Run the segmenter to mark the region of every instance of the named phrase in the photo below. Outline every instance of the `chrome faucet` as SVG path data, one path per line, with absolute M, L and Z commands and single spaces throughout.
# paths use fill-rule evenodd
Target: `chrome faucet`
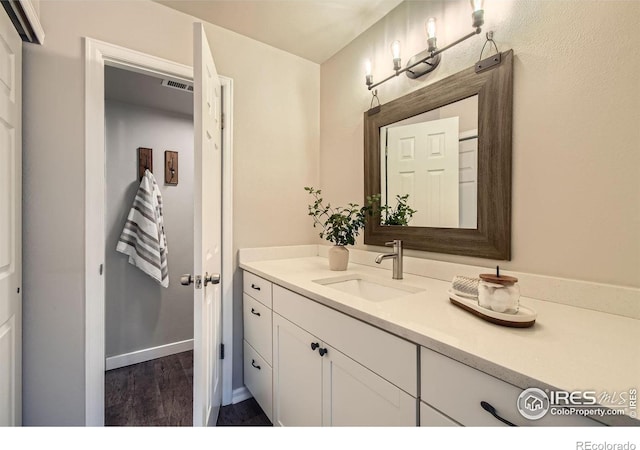
M 393 240 L 395 241 L 385 243 L 386 246 L 393 246 L 393 253 L 383 253 L 378 255 L 375 260 L 376 264 L 380 264 L 384 259 L 393 258 L 393 279 L 403 279 L 403 257 L 402 240 Z

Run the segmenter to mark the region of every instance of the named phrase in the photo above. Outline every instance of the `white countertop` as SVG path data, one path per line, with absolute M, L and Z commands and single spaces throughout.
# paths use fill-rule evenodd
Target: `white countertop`
M 630 388 L 640 389 L 640 321 L 636 319 L 524 297 L 519 303 L 538 312 L 536 323 L 530 328 L 508 328 L 487 322 L 452 304 L 447 294 L 451 283 L 427 277 L 405 274 L 403 280 L 392 280 L 397 283 L 426 289 L 421 292 L 382 302 L 371 302 L 313 282 L 314 280 L 352 274 L 392 279 L 389 270 L 351 263 L 345 272 L 329 271 L 326 257 L 310 257 L 244 262 L 239 263 L 241 268 L 332 308 L 490 374 L 521 388 L 535 387 L 571 391 L 628 392 Z M 609 416 L 596 419 L 611 424 L 640 424 L 626 416 Z

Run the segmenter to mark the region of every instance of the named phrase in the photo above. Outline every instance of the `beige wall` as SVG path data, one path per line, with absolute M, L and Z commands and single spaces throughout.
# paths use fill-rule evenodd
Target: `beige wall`
M 31 0 L 31 2 L 33 6 L 35 11 L 39 18 L 40 12 L 40 0 Z
M 78 425 L 84 422 L 84 78 L 82 36 L 88 36 L 189 65 L 192 61 L 192 18 L 155 3 L 138 1 L 116 2 L 109 1 L 71 2 L 56 1 L 40 3 L 41 20 L 47 36 L 44 46 L 25 45 L 24 50 L 24 380 L 24 425 Z M 234 79 L 235 95 L 234 109 L 235 227 L 234 247 L 311 243 L 316 234 L 306 221 L 306 199 L 301 186 L 318 183 L 319 101 L 319 66 L 308 61 L 215 26 L 207 24 L 206 28 L 219 72 Z M 238 288 L 234 303 L 236 344 L 234 376 L 234 387 L 242 386 L 241 338 L 241 294 Z M 286 227 L 278 217 L 287 217 Z
M 501 50 L 513 49 L 515 53 L 514 86 L 512 261 L 500 263 L 504 269 L 638 287 L 640 282 L 640 63 L 637 21 L 640 16 L 640 2 L 492 1 L 486 3 L 486 31 L 495 29 L 495 40 Z M 425 47 L 424 22 L 429 15 L 438 18 L 438 39 L 442 46 L 471 31 L 469 1 L 460 0 L 439 2 L 405 2 L 321 66 L 321 138 L 320 151 L 321 183 L 325 197 L 338 204 L 363 199 L 363 112 L 369 108 L 371 97 L 364 83 L 364 60 L 372 57 L 375 81 L 391 74 L 390 43 L 397 38 L 402 42 L 404 61 Z M 383 103 L 473 65 L 478 58 L 484 39 L 476 37 L 444 53 L 441 65 L 431 75 L 417 81 L 402 76 L 379 87 L 378 94 Z M 493 261 L 464 257 L 407 251 L 408 255 L 492 267 Z

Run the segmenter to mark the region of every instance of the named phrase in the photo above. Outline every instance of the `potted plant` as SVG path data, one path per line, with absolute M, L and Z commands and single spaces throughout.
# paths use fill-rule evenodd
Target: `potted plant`
M 313 197 L 314 201 L 308 207 L 308 214 L 314 218 L 314 229 L 317 225 L 322 229 L 318 235 L 335 245 L 329 249 L 329 264 L 330 270 L 339 271 L 346 270 L 348 263 L 349 253 L 345 246 L 355 244 L 355 240 L 365 223 L 365 215 L 371 211 L 370 205 L 362 207 L 350 202 L 347 207 L 332 207 L 329 203 L 325 205 L 321 196 L 321 190 L 315 190 L 312 186 L 303 188 Z
M 368 202 L 371 211 L 380 212 L 381 224 L 382 225 L 408 226 L 409 222 L 417 211 L 413 209 L 407 204 L 408 200 L 409 194 L 403 195 L 396 195 L 396 207 L 394 208 L 387 204 L 378 207 L 372 208 L 372 205 L 380 205 L 381 194 L 376 194 L 366 198 Z

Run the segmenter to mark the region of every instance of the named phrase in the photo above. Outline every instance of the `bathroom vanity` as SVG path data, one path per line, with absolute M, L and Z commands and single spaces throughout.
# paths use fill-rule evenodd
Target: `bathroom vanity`
M 330 272 L 326 258 L 318 255 L 318 246 L 301 246 L 291 250 L 241 249 L 240 266 L 244 271 L 243 287 L 244 335 L 244 383 L 274 424 L 281 426 L 498 426 L 510 423 L 523 426 L 598 426 L 604 424 L 639 424 L 629 416 L 584 417 L 579 415 L 546 415 L 535 422 L 522 417 L 515 404 L 523 389 L 534 387 L 551 390 L 590 390 L 612 392 L 637 388 L 640 370 L 637 358 L 628 358 L 640 336 L 637 319 L 523 297 L 523 303 L 538 311 L 538 322 L 530 329 L 510 329 L 486 322 L 449 303 L 447 292 L 450 283 L 434 278 L 405 274 L 404 280 L 391 280 L 391 270 L 351 262 L 346 272 Z M 376 254 L 360 251 L 359 259 L 365 259 Z

